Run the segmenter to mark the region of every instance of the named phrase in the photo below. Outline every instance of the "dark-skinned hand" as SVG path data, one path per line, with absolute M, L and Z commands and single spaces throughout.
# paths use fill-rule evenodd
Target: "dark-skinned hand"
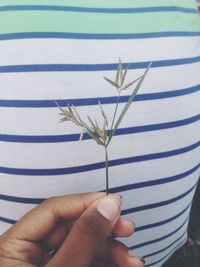
M 122 237 L 130 236 L 134 231 L 134 226 L 131 222 L 120 217 L 121 197 L 111 194 L 107 196 L 103 193 L 88 193 L 51 198 L 46 200 L 28 213 L 4 234 L 0 238 L 0 267 L 34 267 L 38 266 L 53 267 L 143 267 L 144 265 L 140 258 L 130 254 L 127 247 L 118 241 L 114 240 L 111 236 Z

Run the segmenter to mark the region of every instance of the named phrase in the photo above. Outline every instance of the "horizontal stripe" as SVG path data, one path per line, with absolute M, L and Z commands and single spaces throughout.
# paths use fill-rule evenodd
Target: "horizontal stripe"
M 161 184 L 173 182 L 178 180 L 183 179 L 187 177 L 194 172 L 199 169 L 200 165 L 200 163 L 199 163 L 191 169 L 185 172 L 172 176 L 164 178 L 162 178 L 154 180 L 149 180 L 145 182 L 141 182 L 132 184 L 128 184 L 123 186 L 112 188 L 109 189 L 110 193 L 117 193 L 130 190 L 134 190 L 151 186 L 155 186 Z M 7 195 L 0 194 L 0 200 L 8 201 L 12 202 L 28 204 L 38 204 L 45 200 L 45 198 L 35 198 L 19 197 Z M 137 228 L 138 232 L 140 229 L 141 228 Z
M 33 64 L 49 64 L 53 63 L 60 64 L 64 63 L 79 64 L 111 63 L 116 61 L 119 57 L 123 59 L 123 62 L 129 61 L 134 62 L 170 59 L 194 57 L 199 55 L 198 45 L 200 41 L 200 36 L 195 37 L 180 37 L 152 39 L 146 39 L 118 40 L 116 43 L 116 40 L 103 40 L 99 41 L 93 40 L 57 39 L 51 39 L 51 42 L 47 39 L 30 39 L 14 40 L 11 42 L 0 42 L 0 52 L 1 64 L 2 66 L 7 65 Z M 34 53 L 34 57 L 30 56 Z M 126 53 L 131 50 L 132 52 Z
M 126 209 L 122 211 L 122 215 L 126 215 L 128 214 L 137 212 L 147 210 L 156 208 L 160 207 L 165 206 L 178 201 L 186 196 L 192 192 L 196 187 L 196 182 L 191 188 L 182 194 L 174 198 L 159 202 L 149 204 L 132 208 Z
M 156 203 L 144 206 L 137 207 L 137 209 L 141 211 L 149 209 L 152 209 L 153 204 L 154 205 L 158 206 L 162 206 L 164 205 L 163 202 L 158 202 L 160 203 Z M 183 194 L 179 196 L 167 201 L 170 202 L 171 200 L 171 203 L 176 201 L 184 197 L 190 193 L 196 186 L 197 183 L 195 183 L 195 185 L 193 187 Z M 34 199 L 29 198 L 30 201 L 33 199 L 35 202 L 34 204 L 40 204 L 41 202 L 45 200 L 46 199 Z M 0 221 L 9 222 L 9 221 L 11 222 L 12 220 L 7 218 L 1 217 L 0 216 Z M 124 215 L 129 213 L 133 213 L 132 210 L 134 209 L 128 209 L 132 211 L 127 213 L 127 210 L 122 210 L 121 214 Z M 1 200 L 8 200 L 12 199 L 13 203 L 15 199 L 15 197 L 8 197 L 8 196 L 5 198 Z M 18 200 L 21 199 L 23 202 L 23 198 L 18 198 L 17 196 L 17 202 L 20 203 Z M 27 202 L 25 203 L 28 204 L 32 204 L 32 202 Z M 145 207 L 147 206 L 151 206 L 149 208 Z M 35 203 L 37 202 L 35 200 L 36 200 L 39 202 Z M 24 201 L 23 203 L 25 204 Z M 149 228 L 151 228 L 150 226 Z
M 187 240 L 186 238 L 185 240 L 181 242 L 174 248 L 165 256 L 163 257 L 159 260 L 150 264 L 144 265 L 147 267 L 152 266 L 161 262 L 166 259 L 166 258 L 174 253 L 178 248 L 182 247 Z
M 57 135 L 49 136 L 45 135 L 45 136 L 17 135 L 14 135 L 0 134 L 0 141 L 8 142 L 23 143 L 48 143 L 67 142 L 78 141 L 80 137 L 80 134 Z M 118 129 L 115 134 L 116 136 L 123 135 L 141 133 L 145 132 L 162 130 L 167 129 L 184 126 L 190 124 L 194 123 L 200 120 L 200 114 L 189 118 L 177 121 L 163 123 L 148 125 L 131 127 Z M 82 141 L 83 140 L 87 140 L 91 139 L 91 137 L 84 133 Z M 110 132 L 111 131 L 108 131 L 108 136 Z
M 109 189 L 110 193 L 116 193 L 125 191 L 129 190 L 133 190 L 141 188 L 149 187 L 172 182 L 177 181 L 186 177 L 193 173 L 200 168 L 200 163 L 198 163 L 198 164 L 189 170 L 185 172 L 173 176 L 157 179 L 151 180 L 147 179 L 148 181 L 131 184 L 127 184 L 122 186 L 111 188 Z
M 23 10 L 30 11 L 55 11 L 68 12 L 72 12 L 103 13 L 140 13 L 159 12 L 174 12 L 193 13 L 197 13 L 198 11 L 197 9 L 181 7 L 179 6 L 161 6 L 137 8 L 99 8 L 85 7 L 69 6 L 49 5 L 12 5 L 8 6 L 0 6 L 0 12 L 11 11 L 25 11 Z
M 47 199 L 45 198 L 27 198 L 21 197 L 11 196 L 0 194 L 0 200 L 12 202 L 18 203 L 29 204 L 39 204 L 45 200 Z
M 118 62 L 113 64 L 40 64 L 20 65 L 0 66 L 0 73 L 31 72 L 46 72 L 65 71 L 72 72 L 70 71 L 76 72 L 76 71 L 80 72 L 91 71 L 99 71 L 112 70 L 116 70 L 118 66 Z M 153 61 L 151 67 L 152 68 L 163 67 L 167 67 L 176 65 L 189 64 L 197 62 L 200 62 L 200 56 L 188 58 L 175 59 L 165 60 Z M 141 69 L 146 68 L 149 66 L 150 62 L 139 62 L 135 63 L 127 62 L 122 64 L 125 66 L 129 63 L 129 69 Z
M 26 176 L 35 175 L 44 176 L 51 175 L 59 175 L 77 173 L 85 172 L 93 170 L 105 168 L 105 162 L 100 162 L 96 163 L 79 166 L 62 168 L 48 169 L 34 169 L 12 168 L 0 166 L 0 173 L 4 173 L 18 175 L 28 175 Z M 181 148 L 173 150 L 156 153 L 131 157 L 112 160 L 109 161 L 109 165 L 110 167 L 115 166 L 137 162 L 145 161 L 149 160 L 153 160 L 161 158 L 169 157 L 182 154 L 190 151 L 200 146 L 200 141 L 197 142 L 191 145 Z
M 185 213 L 190 207 L 191 207 L 192 201 L 189 205 L 180 212 L 174 216 L 169 218 L 162 221 L 156 222 L 151 224 L 140 226 L 135 228 L 135 232 L 141 231 L 152 228 L 160 226 L 166 224 L 175 220 Z
M 111 97 L 104 97 L 92 98 L 70 99 L 66 99 L 44 100 L 11 100 L 7 99 L 7 100 L 0 99 L 0 107 L 6 107 L 35 108 L 33 107 L 39 108 L 54 107 L 56 106 L 55 101 L 62 107 L 65 107 L 69 105 L 79 106 L 83 106 L 98 105 L 98 102 L 101 102 L 101 104 L 115 104 L 117 100 L 117 97 L 113 96 Z M 145 101 L 162 99 L 169 98 L 186 95 L 198 92 L 200 91 L 200 84 L 184 89 L 183 89 L 168 91 L 153 93 L 139 94 L 134 97 L 134 101 Z M 128 95 L 126 96 L 121 96 L 119 99 L 119 103 L 126 103 L 128 100 L 129 96 Z
M 39 136 L 42 135 L 53 136 L 71 134 L 79 134 L 79 130 L 75 125 L 68 123 L 59 124 L 59 111 L 57 107 L 56 108 L 46 109 L 35 109 L 7 108 L 9 109 L 0 108 L 1 116 L 0 114 L 1 120 L 0 134 L 6 134 Z M 198 99 L 200 95 L 198 93 L 180 97 L 153 102 L 149 101 L 145 103 L 137 102 L 131 105 L 130 109 L 120 127 L 142 126 L 143 125 L 162 123 L 179 120 L 186 119 L 189 117 L 193 117 L 199 113 Z M 88 106 L 87 108 L 83 107 L 76 108 L 84 117 L 89 114 L 96 114 L 101 120 L 98 106 Z M 29 83 L 32 81 L 32 77 L 41 84 L 41 89 L 35 88 L 35 96 L 37 100 L 37 92 L 42 91 L 42 82 L 49 79 L 49 83 L 54 80 L 54 78 L 58 74 L 52 75 L 45 75 L 45 80 L 35 79 L 35 74 L 26 74 L 31 77 L 28 77 Z M 12 82 L 13 90 L 11 90 L 8 96 L 15 95 L 18 90 L 15 90 L 15 84 L 18 83 L 20 92 L 21 79 L 20 75 L 16 75 L 18 78 L 16 83 Z M 112 118 L 113 115 L 112 106 L 103 106 L 105 107 L 108 118 Z M 23 117 L 23 120 L 17 119 L 17 125 L 12 123 L 8 124 L 8 118 L 14 118 L 12 117 L 19 118 Z M 81 88 L 83 96 L 92 95 L 92 91 L 96 91 L 92 85 L 91 92 L 86 95 L 85 88 L 83 85 Z M 55 88 L 48 94 L 55 95 L 59 88 L 57 88 L 55 82 Z M 74 91 L 72 90 L 67 90 L 65 85 L 62 92 L 68 97 L 68 91 Z M 24 91 L 27 97 L 33 96 L 29 94 L 29 86 L 28 89 Z M 145 84 L 148 88 L 148 83 L 147 79 L 141 92 L 145 90 Z M 166 135 L 165 131 L 161 132 L 155 131 L 155 134 L 162 134 Z M 189 143 L 181 142 L 180 147 L 187 145 Z M 47 93 L 43 92 L 45 98 L 48 93 L 49 88 L 47 85 Z M 9 81 L 6 73 L 5 78 L 5 82 Z M 6 94 L 6 88 L 0 94 Z M 33 123 L 37 122 L 37 127 L 33 127 Z M 198 126 L 196 122 L 191 128 Z M 80 88 L 76 91 L 79 95 Z M 170 130 L 170 133 L 177 132 Z M 106 91 L 110 91 L 109 86 Z M 151 152 L 145 152 L 144 154 L 151 153 Z M 192 105 L 188 105 L 188 103 L 193 103 Z M 181 127 L 176 129 L 180 131 Z M 65 164 L 61 167 L 67 167 Z M 184 77 L 179 80 L 186 79 Z M 23 115 L 27 113 L 27 117 Z M 191 132 L 187 134 L 191 136 Z M 142 116 L 143 119 L 138 119 Z M 152 108 L 154 112 L 152 115 Z M 162 150 L 169 150 L 167 148 Z M 190 125 L 186 128 L 189 129 Z M 66 76 L 71 76 L 69 75 L 63 75 Z M 46 167 L 48 168 L 48 163 Z
M 159 238 L 144 242 L 137 245 L 135 245 L 129 248 L 132 250 L 137 249 L 138 249 L 138 248 L 146 246 L 151 244 L 156 243 L 168 238 L 169 237 L 173 235 L 179 231 L 180 229 L 184 227 L 184 226 L 187 222 L 189 217 L 187 217 L 185 221 L 176 229 L 168 234 L 163 236 Z
M 176 240 L 171 243 L 166 247 L 162 249 L 149 254 L 143 256 L 144 259 L 150 257 L 151 257 L 163 252 L 164 251 L 165 251 L 169 248 L 175 244 L 179 241 L 180 241 L 180 239 L 184 237 L 184 236 L 187 232 L 187 228 L 183 233 L 183 234 L 180 235 Z
M 95 145 L 94 141 L 91 139 L 78 144 L 78 141 L 62 143 L 31 143 L 16 143 L 0 142 L 0 150 L 5 152 L 1 158 L 0 166 L 24 169 L 58 169 L 84 166 L 104 162 L 103 148 Z M 132 135 L 124 135 L 116 136 L 113 140 L 112 147 L 110 147 L 112 157 L 108 158 L 111 160 L 128 158 L 142 155 L 146 155 L 168 151 L 188 146 L 199 141 L 199 122 L 174 129 L 160 131 L 148 132 Z M 8 133 L 19 131 L 23 132 L 32 134 L 31 130 L 35 127 L 33 123 L 37 121 L 38 135 L 46 133 L 45 128 L 48 124 L 48 112 L 44 111 L 45 116 L 37 110 L 25 111 L 11 110 L 5 111 L 3 108 L 2 113 L 2 119 L 1 128 Z M 55 116 L 51 116 L 51 111 L 49 118 L 50 122 L 55 129 L 52 133 L 60 134 L 62 132 L 59 129 L 63 128 L 63 134 L 68 133 L 68 128 L 70 129 L 69 133 L 79 132 L 81 130 L 72 124 L 68 123 L 58 124 L 58 110 L 52 109 Z M 21 121 L 16 119 L 10 119 L 10 121 L 15 121 L 14 128 L 12 125 L 7 126 L 8 117 L 11 118 L 14 116 L 16 118 L 23 118 Z M 196 163 L 197 163 L 199 148 L 188 154 L 197 156 Z M 55 163 L 55 155 L 66 155 L 59 158 L 59 165 Z M 122 125 L 126 127 L 132 126 L 128 121 L 129 117 L 125 118 L 126 123 Z M 116 167 L 119 168 L 130 167 L 136 164 L 130 164 Z M 134 106 L 129 110 L 131 120 L 133 116 L 132 110 Z M 96 110 L 90 113 L 92 114 L 99 115 Z M 88 172 L 81 173 L 78 176 L 89 174 Z M 193 101 L 192 109 L 195 109 L 195 101 Z M 161 120 L 161 113 L 165 114 L 163 112 L 158 111 Z M 3 119 L 5 119 L 5 127 L 3 127 Z M 181 117 L 183 113 L 177 110 Z M 182 105 L 183 111 L 186 105 Z M 40 122 L 38 122 L 38 118 L 42 118 Z M 30 122 L 31 128 L 27 128 Z M 170 105 L 166 102 L 168 109 Z M 146 115 L 151 117 L 152 113 Z M 138 124 L 142 122 L 137 119 Z M 148 119 L 144 122 L 148 124 Z M 177 106 L 171 110 L 177 109 Z M 11 117 L 8 115 L 11 111 Z M 111 171 L 116 170 L 113 167 Z M 93 149 L 89 148 L 94 145 Z M 44 132 L 41 131 L 44 127 Z M 120 146 L 116 145 L 120 143 Z M 88 109 L 85 110 L 87 113 Z M 48 177 L 43 178 L 47 179 Z
M 105 34 L 97 34 L 81 33 L 59 32 L 20 32 L 14 33 L 0 34 L 0 40 L 4 40 L 23 39 L 30 39 L 37 38 L 35 39 L 43 38 L 70 39 L 87 39 L 98 40 L 129 39 L 134 39 L 153 38 L 174 37 L 187 37 L 200 36 L 200 31 L 163 31 L 161 32 L 137 33 L 131 33 L 123 34 L 119 33 Z
M 135 14 L 130 14 L 98 13 L 92 13 L 68 12 L 69 13 L 61 12 L 49 12 L 21 11 L 19 12 L 1 12 L 0 20 L 0 24 L 5 26 L 0 28 L 0 33 L 2 34 L 22 32 L 65 32 L 88 33 L 98 34 L 127 33 L 135 33 L 175 31 L 199 31 L 199 27 L 200 23 L 198 14 L 186 13 L 178 14 L 174 12 L 139 13 Z
M 162 6 L 166 6 L 173 5 L 176 3 L 177 5 L 181 5 L 183 7 L 194 8 L 196 7 L 195 2 L 196 1 L 180 0 L 170 0 L 166 1 L 160 0 L 147 0 L 149 1 L 143 0 L 125 0 L 121 1 L 111 0 L 104 0 L 98 1 L 88 0 L 84 0 L 84 2 L 81 0 L 67 0 L 69 1 L 63 0 L 52 1 L 46 0 L 29 0 L 28 4 L 37 5 L 55 5 L 70 6 L 74 6 L 81 7 L 79 6 L 90 7 L 96 7 L 94 8 L 101 7 L 114 7 L 123 8 L 125 7 L 130 8 L 135 7 Z M 27 5 L 27 0 L 1 0 L 1 5 Z
M 1 215 L 0 217 L 0 222 L 3 222 L 11 224 L 14 224 L 18 221 L 10 219 L 2 217 Z

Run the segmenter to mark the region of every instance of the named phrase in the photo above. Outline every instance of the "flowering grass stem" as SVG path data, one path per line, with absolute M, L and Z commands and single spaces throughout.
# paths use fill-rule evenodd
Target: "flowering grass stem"
M 106 177 L 106 193 L 108 196 L 109 192 L 109 182 L 108 167 L 109 167 L 108 164 L 108 153 L 107 146 L 103 147 L 105 148 L 105 163 Z
M 114 126 L 115 119 L 117 112 L 119 103 L 120 97 L 121 92 L 119 92 L 117 99 L 116 106 L 115 104 L 115 109 L 112 122 L 110 129 L 110 138 L 112 136 L 113 124 Z
M 99 101 L 99 106 L 103 118 L 103 122 L 102 127 L 95 118 L 93 119 L 89 116 L 87 116 L 89 123 L 84 121 L 79 114 L 74 106 L 70 105 L 65 109 L 59 106 L 57 102 L 55 103 L 59 108 L 61 112 L 60 114 L 63 118 L 59 122 L 70 121 L 79 127 L 80 127 L 81 131 L 79 140 L 82 140 L 84 133 L 88 134 L 97 144 L 103 146 L 105 151 L 105 161 L 106 183 L 106 194 L 109 195 L 109 177 L 108 170 L 109 166 L 108 157 L 108 146 L 112 139 L 121 122 L 133 101 L 135 96 L 140 88 L 147 73 L 151 65 L 151 63 L 145 71 L 144 74 L 131 82 L 124 85 L 125 80 L 128 70 L 128 64 L 124 70 L 120 59 L 119 63 L 116 76 L 114 81 L 106 77 L 103 78 L 108 82 L 113 86 L 114 86 L 118 93 L 118 95 L 112 120 L 109 136 L 108 135 L 108 119 L 106 115 L 100 102 Z M 116 120 L 121 93 L 123 91 L 135 84 L 137 81 L 137 83 L 131 94 L 128 99 L 117 119 Z

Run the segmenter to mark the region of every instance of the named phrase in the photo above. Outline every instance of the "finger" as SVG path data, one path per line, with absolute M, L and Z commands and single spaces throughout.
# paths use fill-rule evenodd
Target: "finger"
M 90 267 L 118 267 L 118 266 L 110 262 L 101 261 L 97 259 L 96 259 L 91 263 Z
M 24 262 L 14 259 L 6 259 L 0 258 L 0 266 L 3 267 L 35 267 L 35 265 L 30 264 L 26 262 Z
M 42 239 L 50 233 L 56 226 L 60 221 L 72 219 L 79 217 L 94 201 L 106 195 L 104 193 L 85 193 L 87 194 L 67 195 L 69 196 L 57 197 L 51 198 L 45 201 L 35 208 L 28 213 L 6 233 L 17 239 L 27 240 L 32 242 L 37 241 Z
M 66 223 L 59 223 L 61 224 L 57 225 L 55 229 L 48 235 L 42 240 L 41 241 L 40 243 L 44 250 L 49 251 L 55 250 L 59 248 L 62 244 L 67 236 L 70 230 L 68 227 L 69 226 L 64 224 Z
M 127 237 L 133 234 L 135 229 L 135 225 L 132 221 L 125 219 L 121 217 L 120 217 L 115 226 L 112 232 L 113 236 L 120 237 Z
M 131 252 L 129 252 L 129 250 L 127 246 L 126 246 L 122 243 L 114 239 L 109 238 L 105 243 L 104 245 L 99 248 L 97 253 L 95 257 L 102 261 L 106 261 L 111 262 L 119 267 L 125 267 L 123 266 L 130 267 L 142 267 L 144 266 L 142 258 L 138 257 Z
M 70 231 L 70 230 L 75 222 L 75 220 L 71 220 L 71 221 L 61 223 L 47 236 L 45 238 L 42 242 L 43 247 L 47 250 L 51 251 L 52 250 L 58 249 L 62 244 Z M 126 237 L 131 235 L 132 234 L 133 234 L 135 227 L 134 223 L 130 221 L 120 217 L 116 224 L 115 224 L 114 228 L 112 232 L 112 235 L 116 237 Z
M 65 267 L 63 266 L 72 267 L 88 267 L 93 259 L 97 250 L 105 241 L 112 231 L 115 224 L 119 218 L 120 212 L 121 198 L 116 196 L 109 195 L 97 201 L 90 206 L 80 217 L 75 223 L 70 232 L 68 236 L 61 247 L 51 261 L 47 265 L 47 267 Z M 62 264 L 66 262 L 66 265 Z

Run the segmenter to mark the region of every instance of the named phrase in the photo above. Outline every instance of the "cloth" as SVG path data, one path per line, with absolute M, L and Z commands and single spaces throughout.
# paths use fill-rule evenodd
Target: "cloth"
M 97 101 L 101 102 L 108 118 L 112 117 L 116 102 L 117 91 L 104 80 L 103 76 L 114 79 L 119 58 L 125 63 L 130 63 L 127 80 L 132 81 L 142 74 L 151 61 L 152 66 L 135 100 L 127 113 L 109 147 L 109 172 L 110 192 L 121 194 L 123 198 L 122 214 L 136 223 L 136 233 L 123 241 L 139 255 L 145 258 L 147 266 L 160 267 L 173 252 L 184 244 L 187 238 L 187 228 L 191 204 L 199 174 L 200 160 L 200 74 L 200 20 L 195 1 L 183 0 L 83 0 L 28 0 L 1 0 L 0 5 L 0 181 L 0 233 L 4 232 L 23 215 L 44 199 L 50 197 L 74 193 L 105 190 L 104 150 L 85 135 L 82 142 L 78 143 L 80 129 L 71 123 L 58 123 L 60 119 L 59 110 L 54 101 L 63 107 L 73 103 L 84 119 L 88 115 L 101 121 L 101 114 Z M 119 109 L 124 106 L 131 91 L 127 89 L 120 99 Z

